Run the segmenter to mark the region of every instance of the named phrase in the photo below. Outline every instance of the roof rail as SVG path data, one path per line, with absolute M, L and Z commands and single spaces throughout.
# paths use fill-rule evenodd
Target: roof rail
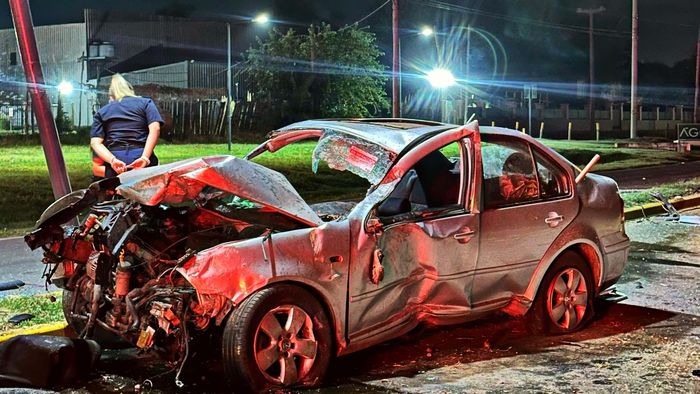
M 351 122 L 374 123 L 411 123 L 423 125 L 428 126 L 437 126 L 446 125 L 445 123 L 433 121 L 424 120 L 407 118 L 327 118 L 323 119 L 319 119 L 317 120 L 330 121 L 346 121 Z

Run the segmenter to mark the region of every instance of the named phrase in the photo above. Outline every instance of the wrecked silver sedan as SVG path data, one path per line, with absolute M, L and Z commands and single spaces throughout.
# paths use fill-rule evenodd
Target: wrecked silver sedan
M 189 353 L 190 340 L 202 333 L 221 332 L 221 358 L 235 387 L 256 391 L 278 387 L 319 385 L 333 356 L 348 354 L 403 334 L 420 324 L 450 324 L 468 321 L 499 310 L 515 316 L 526 315 L 532 327 L 551 333 L 568 333 L 582 328 L 593 314 L 593 298 L 619 279 L 628 256 L 629 240 L 624 231 L 623 204 L 614 180 L 584 172 L 534 139 L 512 130 L 479 126 L 476 122 L 463 126 L 394 119 L 303 121 L 276 131 L 245 158 L 218 156 L 193 159 L 125 173 L 64 197 L 48 208 L 26 240 L 32 248 L 44 247 L 48 278 L 64 290 L 64 311 L 69 324 L 84 337 L 116 336 L 146 351 L 157 351 L 181 369 Z M 322 162 L 333 170 L 348 171 L 369 181 L 369 190 L 362 201 L 307 205 L 283 175 L 252 161 L 257 156 L 308 139 L 318 140 L 311 159 L 314 172 Z M 81 223 L 70 223 L 79 214 Z

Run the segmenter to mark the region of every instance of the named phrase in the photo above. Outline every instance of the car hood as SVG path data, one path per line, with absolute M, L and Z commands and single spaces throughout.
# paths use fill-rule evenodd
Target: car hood
M 315 227 L 323 222 L 306 203 L 282 174 L 250 161 L 232 156 L 222 155 L 183 160 L 163 165 L 126 172 L 119 175 L 121 184 L 116 190 L 120 195 L 145 205 L 154 206 L 160 204 L 176 204 L 200 198 L 205 188 L 210 187 L 224 191 L 258 204 L 272 211 L 277 212 L 305 225 Z

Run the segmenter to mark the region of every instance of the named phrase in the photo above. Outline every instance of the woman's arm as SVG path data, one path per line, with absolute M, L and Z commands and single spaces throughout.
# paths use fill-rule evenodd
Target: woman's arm
M 153 122 L 148 125 L 149 131 L 147 139 L 145 145 L 143 153 L 144 157 L 148 158 L 152 155 L 158 140 L 160 132 L 160 122 Z
M 113 170 L 119 174 L 125 171 L 126 167 L 125 163 L 118 159 L 105 147 L 103 143 L 104 139 L 99 137 L 92 137 L 90 141 L 90 145 L 93 150 L 101 159 L 110 164 Z

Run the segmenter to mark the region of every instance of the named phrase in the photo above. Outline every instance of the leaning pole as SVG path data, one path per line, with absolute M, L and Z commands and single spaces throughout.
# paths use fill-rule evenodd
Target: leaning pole
M 54 197 L 56 199 L 71 192 L 71 188 L 54 118 L 51 111 L 51 105 L 47 94 L 33 27 L 33 23 L 28 0 L 9 0 L 16 36 L 27 83 L 39 129 L 41 141 L 47 164 Z

